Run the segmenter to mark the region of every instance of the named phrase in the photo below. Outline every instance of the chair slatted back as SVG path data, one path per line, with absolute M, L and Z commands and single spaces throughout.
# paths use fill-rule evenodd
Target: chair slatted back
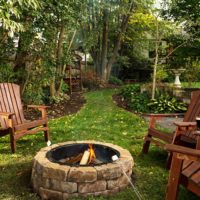
M 186 122 L 195 122 L 196 118 L 196 117 L 200 115 L 200 90 L 192 92 L 192 96 L 191 101 L 186 113 L 185 114 L 183 121 Z
M 13 118 L 14 125 L 15 125 L 23 123 L 24 119 L 23 109 L 20 94 L 20 86 L 12 83 L 0 83 L 0 112 L 8 112 L 15 113 L 15 114 Z M 3 117 L 0 117 L 1 127 L 3 128 L 7 128 L 8 126 L 8 125 Z
M 191 101 L 186 113 L 185 114 L 183 121 L 186 122 L 194 122 L 196 121 L 196 117 L 200 115 L 200 90 L 192 92 L 192 96 Z M 190 138 L 195 139 L 196 139 L 196 135 L 193 134 L 193 131 L 188 131 L 183 134 Z

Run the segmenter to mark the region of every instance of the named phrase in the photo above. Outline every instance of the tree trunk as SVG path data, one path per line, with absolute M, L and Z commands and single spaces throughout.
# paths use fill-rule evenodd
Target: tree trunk
M 113 65 L 116 60 L 117 55 L 121 45 L 123 33 L 124 35 L 126 31 L 128 26 L 128 22 L 131 14 L 134 8 L 134 4 L 133 1 L 131 1 L 129 11 L 126 15 L 124 15 L 121 25 L 121 28 L 116 40 L 116 42 L 115 42 L 112 55 L 108 61 L 106 67 L 107 74 L 106 75 L 106 83 L 109 79 L 112 68 Z
M 155 99 L 155 95 L 156 85 L 156 77 L 157 71 L 158 57 L 158 53 L 157 40 L 156 42 L 156 54 L 154 63 L 153 72 L 153 76 L 152 91 L 152 98 L 150 99 Z
M 50 84 L 50 96 L 52 97 L 56 95 L 55 81 L 55 74 L 52 78 L 52 80 Z
M 61 71 L 62 69 L 61 76 L 63 78 L 60 79 L 59 84 L 57 91 L 59 94 L 61 92 L 62 86 L 64 82 L 63 79 L 65 73 L 66 65 L 67 64 L 62 64 L 62 68 Z M 72 37 L 68 47 L 67 51 L 68 53 L 72 45 L 76 34 L 76 30 L 75 30 Z M 63 32 L 63 37 L 62 35 L 64 41 L 64 30 Z
M 57 48 L 57 56 L 56 54 L 57 58 L 57 71 L 60 77 L 61 74 L 62 76 L 62 69 L 63 65 L 62 63 L 63 49 L 63 45 L 65 30 L 64 25 L 61 25 L 60 30 L 58 41 Z
M 103 23 L 102 40 L 102 45 L 101 50 L 102 48 L 101 59 L 101 75 L 103 80 L 106 81 L 107 75 L 107 62 L 108 46 L 108 24 L 109 14 L 108 9 L 104 9 L 103 14 Z
M 156 83 L 157 68 L 159 56 L 159 51 L 158 53 L 160 43 L 158 25 L 158 20 L 156 17 L 156 34 L 155 49 L 155 58 L 153 70 L 153 75 L 152 90 L 152 97 L 150 98 L 155 99 Z
M 94 69 L 96 70 L 96 74 L 100 77 L 101 77 L 101 71 L 102 73 L 100 59 L 100 55 L 98 51 L 96 49 L 92 48 L 92 50 L 90 52 L 92 58 L 94 63 Z
M 51 93 L 54 97 L 54 95 L 59 95 L 61 91 L 63 80 L 63 68 L 64 66 L 62 61 L 63 53 L 63 44 L 65 33 L 65 29 L 63 23 L 60 28 L 59 36 L 57 45 L 56 58 L 56 74 L 52 81 L 50 88 L 50 90 L 53 92 Z M 54 87 L 53 85 L 54 83 Z
M 27 51 L 25 49 L 23 42 L 23 33 L 21 33 L 19 37 L 18 47 L 17 50 L 15 58 L 14 65 L 13 67 L 15 72 L 20 71 L 18 70 L 23 69 L 24 71 L 25 65 L 25 60 L 27 56 Z
M 21 94 L 23 95 L 25 91 L 26 87 L 28 84 L 31 72 L 32 68 L 32 64 L 30 63 L 28 64 L 27 64 L 26 68 L 27 74 L 25 78 L 25 80 L 23 86 L 21 90 Z

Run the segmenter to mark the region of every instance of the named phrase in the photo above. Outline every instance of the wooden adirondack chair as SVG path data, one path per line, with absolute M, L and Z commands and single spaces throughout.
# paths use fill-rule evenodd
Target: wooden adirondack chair
M 0 136 L 3 136 L 7 134 L 10 134 L 10 138 L 11 148 L 12 152 L 14 153 L 16 149 L 16 141 L 24 135 L 29 134 L 33 134 L 39 131 L 44 131 L 45 142 L 46 141 L 48 141 L 49 134 L 48 133 L 48 121 L 46 111 L 47 106 L 31 105 L 27 107 L 34 108 L 36 108 L 40 110 L 42 115 L 41 119 L 36 120 L 32 121 L 29 121 L 24 118 L 23 109 L 20 94 L 20 88 L 18 85 L 11 83 L 0 83 L 0 121 L 1 125 L 0 130 Z
M 175 132 L 171 133 L 167 133 L 163 131 L 156 129 L 155 124 L 156 126 L 156 120 L 162 117 L 176 116 L 180 114 L 153 114 L 149 115 L 151 116 L 149 124 L 148 132 L 144 139 L 144 142 L 142 152 L 144 153 L 148 153 L 150 143 L 152 143 L 164 149 L 165 144 L 177 144 L 185 146 L 195 147 L 196 143 L 196 136 L 192 134 L 192 131 L 196 129 L 196 121 L 195 123 L 196 116 L 200 115 L 200 90 L 192 92 L 192 96 L 191 101 L 186 113 L 185 112 L 184 118 L 182 122 L 175 122 L 174 124 L 177 126 Z M 168 167 L 169 167 L 171 156 L 169 156 Z
M 165 147 L 166 150 L 173 152 L 172 164 L 171 165 L 166 194 L 165 200 L 176 200 L 178 195 L 179 186 L 180 184 L 187 188 L 189 190 L 194 193 L 199 197 L 200 197 L 200 138 L 198 134 L 197 143 L 197 150 L 176 145 L 171 144 L 167 144 Z

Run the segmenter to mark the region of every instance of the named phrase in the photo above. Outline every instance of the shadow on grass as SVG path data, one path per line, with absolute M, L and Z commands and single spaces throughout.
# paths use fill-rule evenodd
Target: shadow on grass
M 2 180 L 0 186 L 0 199 L 15 199 L 19 198 L 20 199 L 39 199 L 36 194 L 33 193 L 32 190 L 30 181 L 31 177 L 32 162 L 25 162 L 19 161 L 21 162 L 10 162 L 6 164 L 0 165 L 0 169 L 1 173 L 0 176 L 0 180 Z

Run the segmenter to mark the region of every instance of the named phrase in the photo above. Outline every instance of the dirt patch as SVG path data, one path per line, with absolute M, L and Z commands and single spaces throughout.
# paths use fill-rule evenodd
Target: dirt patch
M 78 112 L 86 102 L 85 98 L 84 98 L 82 93 L 78 92 L 75 92 L 70 95 L 70 98 L 71 99 L 62 101 L 57 104 L 52 104 L 47 110 L 48 118 L 51 119 L 57 118 L 63 116 L 72 114 Z M 42 115 L 37 110 L 33 109 L 24 109 L 25 118 L 28 119 L 37 119 Z

